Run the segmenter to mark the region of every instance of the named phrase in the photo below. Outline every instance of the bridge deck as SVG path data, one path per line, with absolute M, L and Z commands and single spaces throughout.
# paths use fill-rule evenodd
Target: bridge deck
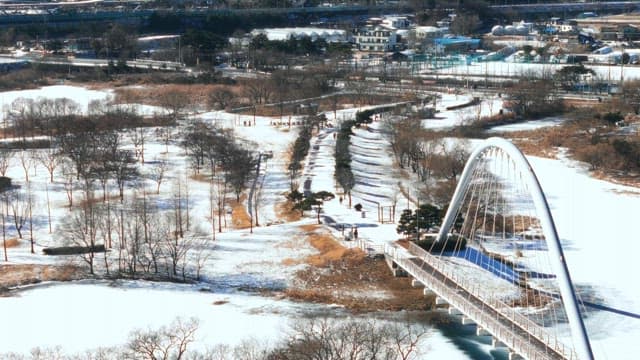
M 441 263 L 442 261 L 420 249 L 412 248 L 410 257 L 397 256 L 396 252 L 385 252 L 392 258 L 395 263 L 416 279 L 424 284 L 438 295 L 490 333 L 512 350 L 527 359 L 546 360 L 577 359 L 575 352 L 569 351 L 554 337 L 550 337 L 544 329 L 516 312 L 505 304 L 493 301 L 490 303 L 460 284 L 459 280 L 447 274 Z

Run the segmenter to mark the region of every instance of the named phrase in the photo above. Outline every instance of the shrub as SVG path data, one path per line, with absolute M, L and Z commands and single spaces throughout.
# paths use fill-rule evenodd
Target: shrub
M 618 112 L 608 112 L 602 116 L 603 120 L 610 124 L 614 124 L 618 122 L 623 120 L 624 118 L 620 111 L 616 111 Z

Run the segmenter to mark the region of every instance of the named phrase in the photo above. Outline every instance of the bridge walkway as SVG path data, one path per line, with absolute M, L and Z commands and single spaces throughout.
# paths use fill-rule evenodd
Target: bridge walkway
M 516 312 L 505 304 L 494 301 L 488 302 L 481 297 L 478 292 L 468 290 L 468 287 L 461 286 L 460 281 L 449 275 L 441 260 L 419 248 L 416 246 L 410 247 L 408 256 L 400 256 L 394 247 L 387 247 L 384 252 L 400 267 L 474 322 L 480 327 L 486 330 L 506 346 L 526 359 L 534 360 L 550 360 L 577 359 L 575 352 L 569 350 L 554 337 L 550 337 L 544 329 L 530 320 Z

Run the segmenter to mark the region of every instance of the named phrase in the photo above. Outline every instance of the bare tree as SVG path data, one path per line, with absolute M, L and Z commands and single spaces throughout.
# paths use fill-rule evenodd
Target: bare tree
M 283 345 L 270 352 L 269 359 L 289 360 L 308 359 L 339 360 L 345 359 L 358 360 L 378 359 L 399 360 L 408 360 L 418 353 L 418 346 L 428 332 L 425 327 L 415 327 L 408 323 L 403 325 L 395 324 L 381 324 L 373 320 L 331 321 L 327 319 L 312 319 L 307 321 L 300 322 L 293 324 L 291 334 Z
M 124 199 L 124 187 L 127 181 L 133 180 L 138 174 L 137 168 L 133 165 L 135 162 L 130 150 L 117 150 L 114 155 L 112 167 L 113 171 L 113 175 L 115 179 L 119 189 L 119 195 L 122 203 Z
M 23 239 L 22 229 L 28 218 L 29 203 L 24 194 L 16 191 L 12 193 L 9 200 L 11 213 L 13 220 L 14 225 L 20 239 Z M 33 249 L 32 245 L 32 253 L 34 253 Z
M 152 180 L 156 182 L 157 185 L 156 190 L 156 194 L 159 194 L 161 185 L 166 175 L 166 172 L 168 168 L 168 162 L 166 157 L 155 158 L 157 159 L 154 162 L 154 166 L 152 167 L 150 176 Z
M 140 160 L 143 165 L 145 161 L 144 159 L 145 143 L 148 136 L 145 128 L 135 128 L 129 131 L 129 136 L 131 140 L 134 145 L 135 151 L 135 157 Z
M 165 126 L 166 127 L 161 127 L 156 130 L 156 136 L 161 139 L 162 142 L 165 146 L 165 153 L 168 153 L 169 150 L 168 147 L 171 142 L 172 138 L 172 131 L 171 127 Z
M 90 274 L 94 274 L 95 256 L 98 249 L 97 246 L 97 214 L 90 198 L 85 198 L 83 206 L 73 211 L 72 214 L 64 219 L 61 225 L 61 232 L 57 235 L 63 238 L 69 244 L 83 248 L 79 253 L 81 258 L 89 267 Z
M 234 102 L 235 96 L 233 92 L 228 89 L 225 88 L 221 89 L 217 89 L 211 92 L 209 95 L 208 101 L 210 106 L 215 109 L 219 109 L 223 110 L 231 106 Z
M 13 151 L 6 149 L 0 149 L 0 175 L 4 177 L 5 176 L 8 169 L 11 164 L 11 160 L 13 157 Z
M 61 162 L 61 157 L 57 149 L 53 148 L 47 148 L 49 149 L 42 150 L 36 153 L 36 157 L 37 161 L 41 163 L 45 167 L 49 173 L 50 177 L 50 182 L 53 183 L 54 179 L 54 174 L 55 170 Z
M 128 357 L 133 359 L 166 360 L 170 359 L 181 360 L 186 357 L 189 345 L 195 340 L 195 336 L 198 326 L 198 320 L 194 318 L 185 321 L 185 320 L 178 318 L 170 326 L 161 328 L 157 330 L 136 330 L 130 336 L 131 339 L 127 345 L 129 352 Z
M 158 95 L 157 99 L 161 106 L 169 110 L 171 118 L 175 121 L 180 118 L 188 107 L 191 101 L 191 99 L 188 93 L 176 87 L 166 87 L 162 93 Z
M 259 104 L 264 104 L 268 102 L 271 97 L 272 93 L 271 89 L 267 81 L 263 79 L 254 79 L 246 83 L 244 90 L 245 96 L 249 98 L 254 105 Z
M 25 180 L 28 184 L 29 180 L 29 173 L 30 169 L 34 164 L 34 159 L 31 154 L 31 153 L 25 150 L 23 150 L 19 152 L 18 158 L 23 169 L 25 176 Z
M 70 209 L 73 205 L 73 195 L 75 183 L 75 179 L 77 176 L 74 171 L 74 167 L 70 161 L 64 161 L 62 164 L 62 172 L 64 176 L 64 187 L 67 197 L 68 201 L 68 205 Z

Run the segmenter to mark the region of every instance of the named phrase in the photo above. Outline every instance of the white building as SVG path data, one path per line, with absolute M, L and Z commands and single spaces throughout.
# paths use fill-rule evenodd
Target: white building
M 370 51 L 381 52 L 394 50 L 397 43 L 397 32 L 395 29 L 391 29 L 381 26 L 367 26 L 355 30 L 353 36 L 354 40 L 357 45 L 359 50 L 364 51 Z
M 346 31 L 338 29 L 330 29 L 310 27 L 300 27 L 298 28 L 274 28 L 256 29 L 251 32 L 252 38 L 260 34 L 264 34 L 268 40 L 275 41 L 286 41 L 290 39 L 300 39 L 308 36 L 313 41 L 320 39 L 322 39 L 328 42 L 345 42 L 348 40 Z
M 449 33 L 449 29 L 445 28 L 430 26 L 418 26 L 414 28 L 415 33 L 416 41 L 427 41 L 442 37 Z
M 397 29 L 408 29 L 411 25 L 411 21 L 405 16 L 384 16 L 381 21 L 381 25 L 388 28 Z

